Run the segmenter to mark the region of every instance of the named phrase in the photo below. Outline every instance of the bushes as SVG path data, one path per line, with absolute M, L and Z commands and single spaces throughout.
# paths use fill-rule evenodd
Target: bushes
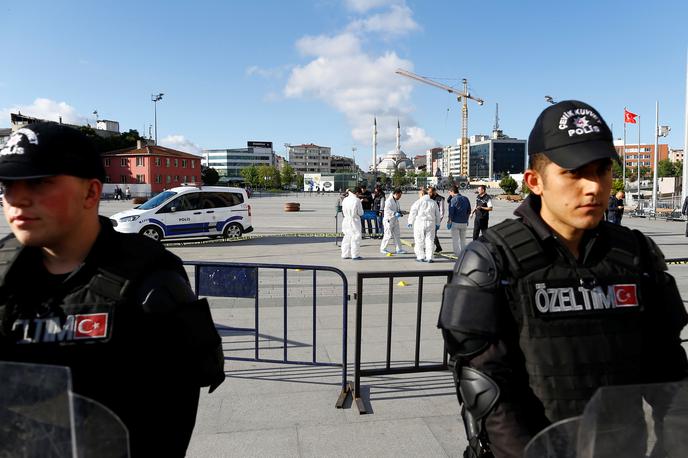
M 505 175 L 502 179 L 499 184 L 503 191 L 508 195 L 514 195 L 517 188 L 519 184 L 509 175 Z

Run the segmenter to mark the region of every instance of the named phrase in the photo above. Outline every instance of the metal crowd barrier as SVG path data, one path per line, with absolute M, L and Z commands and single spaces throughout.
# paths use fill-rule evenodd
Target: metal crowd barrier
M 423 281 L 425 277 L 446 277 L 448 283 L 454 274 L 452 270 L 445 271 L 406 271 L 384 272 L 361 272 L 357 273 L 355 343 L 355 364 L 354 385 L 351 389 L 355 403 L 360 414 L 369 413 L 361 397 L 361 377 L 422 372 L 441 371 L 448 369 L 448 358 L 446 350 L 443 351 L 443 359 L 442 364 L 432 364 L 420 365 L 420 355 L 421 321 L 423 305 Z M 385 368 L 361 369 L 361 361 L 363 308 L 363 279 L 379 279 L 388 278 L 387 332 Z M 417 295 L 415 349 L 414 364 L 410 366 L 399 366 L 391 367 L 391 345 L 394 297 L 393 296 L 394 278 L 418 278 L 418 290 Z
M 350 386 L 347 380 L 347 346 L 348 324 L 348 280 L 341 270 L 326 266 L 256 263 L 185 261 L 184 265 L 193 266 L 195 290 L 198 296 L 241 298 L 254 298 L 254 328 L 244 328 L 230 327 L 231 330 L 250 332 L 254 334 L 254 356 L 253 361 L 320 366 L 330 366 L 341 367 L 341 391 L 335 407 L 341 408 L 350 390 Z M 339 276 L 342 282 L 342 363 L 318 362 L 316 354 L 317 332 L 317 271 L 331 272 Z M 288 358 L 288 270 L 312 271 L 312 361 L 293 361 Z M 279 360 L 261 358 L 259 345 L 260 325 L 259 273 L 261 269 L 275 269 L 283 271 L 283 358 Z M 229 358 L 245 360 L 246 358 Z

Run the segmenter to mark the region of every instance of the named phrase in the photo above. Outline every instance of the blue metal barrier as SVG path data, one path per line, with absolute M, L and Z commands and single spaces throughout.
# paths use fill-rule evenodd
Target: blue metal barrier
M 335 407 L 341 408 L 350 390 L 350 386 L 347 381 L 347 346 L 348 324 L 348 281 L 345 274 L 340 270 L 332 267 L 324 266 L 256 263 L 185 261 L 184 265 L 193 266 L 195 290 L 198 296 L 241 298 L 254 298 L 254 328 L 240 328 L 232 327 L 228 329 L 254 333 L 254 361 L 321 366 L 333 366 L 342 368 L 341 391 Z M 330 272 L 339 276 L 342 282 L 342 363 L 321 362 L 317 361 L 316 349 L 317 337 L 317 271 Z M 288 270 L 312 271 L 312 358 L 310 362 L 300 361 L 292 361 L 288 359 Z M 283 360 L 264 359 L 260 357 L 259 338 L 260 324 L 259 303 L 259 274 L 261 269 L 274 269 L 283 271 Z

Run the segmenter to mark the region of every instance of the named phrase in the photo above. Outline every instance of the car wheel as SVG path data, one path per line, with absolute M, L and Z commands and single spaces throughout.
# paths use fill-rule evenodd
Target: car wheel
M 228 225 L 227 225 L 224 230 L 223 235 L 225 238 L 234 238 L 241 237 L 242 233 L 242 229 L 240 225 L 237 223 L 232 223 Z
M 145 226 L 139 233 L 154 240 L 158 241 L 162 240 L 163 236 L 162 232 L 158 227 L 154 226 Z

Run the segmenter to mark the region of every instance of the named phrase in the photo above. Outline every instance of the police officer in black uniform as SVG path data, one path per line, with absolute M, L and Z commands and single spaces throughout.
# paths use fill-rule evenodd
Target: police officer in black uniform
M 595 108 L 578 101 L 563 101 L 544 110 L 529 135 L 529 167 L 523 178 L 532 192 L 515 212 L 517 219 L 509 219 L 487 230 L 484 236 L 467 246 L 456 263 L 454 279 L 445 288 L 439 324 L 455 365 L 455 378 L 469 445 L 465 456 L 521 457 L 524 446 L 537 432 L 553 422 L 581 414 L 587 401 L 599 386 L 674 381 L 686 376 L 687 361 L 679 336 L 688 319 L 674 279 L 667 273 L 663 255 L 653 241 L 637 231 L 602 221 L 611 187 L 611 160 L 618 160 L 609 128 Z
M 115 233 L 110 220 L 97 215 L 105 173 L 101 158 L 88 138 L 76 129 L 52 123 L 31 124 L 14 132 L 0 153 L 0 182 L 4 189 L 3 206 L 12 234 L 0 241 L 0 360 L 69 366 L 72 373 L 72 391 L 102 403 L 120 417 L 128 429 L 132 456 L 149 457 L 153 456 L 184 457 L 195 423 L 200 387 L 209 386 L 214 390 L 224 379 L 223 358 L 220 339 L 213 324 L 207 301 L 196 299 L 180 260 L 157 242 L 137 234 Z
M 488 227 L 489 221 L 489 212 L 491 212 L 493 208 L 491 197 L 486 192 L 486 185 L 478 185 L 478 193 L 476 197 L 476 202 L 475 207 L 472 213 L 475 217 L 473 231 L 473 240 L 477 240 L 481 232 L 484 234 Z

